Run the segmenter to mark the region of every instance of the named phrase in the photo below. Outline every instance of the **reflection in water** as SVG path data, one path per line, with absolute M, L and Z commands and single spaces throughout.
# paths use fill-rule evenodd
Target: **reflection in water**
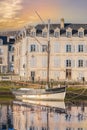
M 31 103 L 18 102 L 14 102 L 13 107 L 13 115 L 14 125 L 15 129 L 20 130 L 52 130 L 87 130 L 87 106 L 85 106 L 82 104 L 77 104 L 77 107 L 76 104 L 66 104 L 66 111 L 63 110 L 65 110 L 64 108 L 52 107 L 51 106 L 47 107 L 47 101 L 45 107 L 45 101 L 44 103 L 42 102 L 36 103 L 39 105 L 29 104 Z M 41 103 L 42 103 L 43 106 L 41 106 Z M 57 104 L 58 106 L 58 102 L 56 102 Z
M 64 102 L 37 102 L 37 104 L 36 105 L 33 101 L 33 105 L 31 102 L 26 103 L 26 100 L 25 102 L 21 101 L 13 101 L 13 103 L 12 105 L 2 104 L 0 106 L 0 130 L 87 130 L 87 102 L 78 103 L 72 102 L 74 103 L 66 103 L 64 107 Z M 66 105 L 66 110 L 65 108 Z
M 14 130 L 13 127 L 13 122 L 12 109 L 11 105 L 7 104 L 0 104 L 0 130 Z

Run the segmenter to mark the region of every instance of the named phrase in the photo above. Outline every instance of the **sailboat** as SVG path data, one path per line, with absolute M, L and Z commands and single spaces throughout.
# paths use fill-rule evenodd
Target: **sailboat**
M 13 90 L 13 94 L 17 97 L 15 98 L 22 99 L 34 100 L 38 100 L 53 101 L 60 100 L 64 100 L 66 92 L 66 86 L 59 87 L 57 86 L 54 88 L 55 87 L 51 88 L 50 87 L 49 74 L 49 70 L 50 56 L 50 38 L 49 34 L 50 28 L 50 20 L 48 20 L 48 41 L 47 56 L 47 84 L 46 89 L 32 89 L 26 90 L 28 89 L 23 90 L 25 89 L 21 90 Z

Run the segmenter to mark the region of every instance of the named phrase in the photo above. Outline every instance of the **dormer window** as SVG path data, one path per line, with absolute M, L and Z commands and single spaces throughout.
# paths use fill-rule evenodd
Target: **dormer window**
M 3 41 L 4 40 L 0 39 L 0 45 L 3 45 Z
M 66 31 L 66 35 L 69 39 L 70 38 L 72 37 L 72 29 L 70 28 L 69 27 Z
M 36 36 L 36 30 L 37 29 L 33 28 L 30 33 L 31 36 L 34 37 Z
M 42 32 L 42 36 L 45 37 L 47 37 L 47 31 L 48 31 L 46 27 L 45 27 Z
M 60 29 L 58 27 L 56 30 L 55 28 L 54 35 L 55 37 L 59 37 L 60 35 Z
M 81 27 L 78 31 L 78 35 L 81 39 L 82 38 L 84 37 L 84 29 L 82 28 Z
M 79 37 L 82 38 L 84 36 L 83 32 L 79 32 Z

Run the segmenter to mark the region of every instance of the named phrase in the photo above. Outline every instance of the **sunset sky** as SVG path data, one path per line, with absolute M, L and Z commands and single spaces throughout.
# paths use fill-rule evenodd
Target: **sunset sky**
M 65 20 L 65 22 L 78 23 L 87 23 L 87 0 L 0 0 L 0 30 L 17 29 L 21 28 L 21 27 L 33 24 L 41 23 L 41 22 L 39 18 L 35 12 L 36 10 L 38 13 L 44 21 L 45 23 L 50 17 L 51 21 L 51 22 L 58 23 L 59 23 L 61 18 L 64 18 Z

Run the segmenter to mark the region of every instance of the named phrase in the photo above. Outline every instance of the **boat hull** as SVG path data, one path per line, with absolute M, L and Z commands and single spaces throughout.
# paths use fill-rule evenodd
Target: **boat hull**
M 66 87 L 62 87 L 64 88 L 58 88 L 50 89 L 43 91 L 40 90 L 39 92 L 39 90 L 33 91 L 26 93 L 28 92 L 23 93 L 19 93 L 19 95 L 16 91 L 15 94 L 16 98 L 19 99 L 23 99 L 34 100 L 38 100 L 51 101 L 55 101 L 64 100 L 65 98 L 66 91 Z
M 40 94 L 30 95 L 22 95 L 22 99 L 36 100 L 41 100 L 48 101 L 52 100 L 51 101 L 64 100 L 65 96 L 65 92 L 61 92 L 63 93 L 56 93 L 46 94 L 42 94 L 38 95 Z

